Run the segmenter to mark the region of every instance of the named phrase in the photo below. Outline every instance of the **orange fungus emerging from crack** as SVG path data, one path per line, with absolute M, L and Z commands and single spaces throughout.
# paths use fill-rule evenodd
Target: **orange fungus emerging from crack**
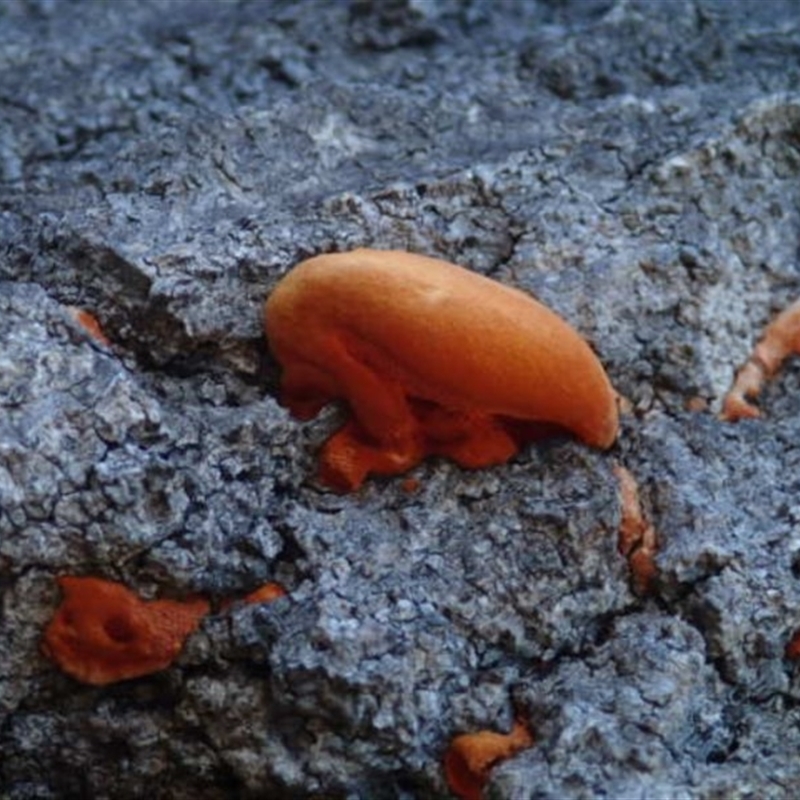
M 583 338 L 557 314 L 524 293 L 447 262 L 404 252 L 361 249 L 346 253 L 322 255 L 299 264 L 275 288 L 265 305 L 265 328 L 270 347 L 283 369 L 280 401 L 297 419 L 312 419 L 328 402 L 343 401 L 350 415 L 345 425 L 324 444 L 320 458 L 320 477 L 325 484 L 342 492 L 357 489 L 369 474 L 401 475 L 430 455 L 446 456 L 465 468 L 477 468 L 505 462 L 526 442 L 566 430 L 594 447 L 608 448 L 616 438 L 618 427 L 617 397 L 600 363 Z
M 758 396 L 765 381 L 771 378 L 777 373 L 785 359 L 793 353 L 800 353 L 800 299 L 783 311 L 768 325 L 745 365 L 737 372 L 733 385 L 724 398 L 722 411 L 720 415 L 723 420 L 734 422 L 743 419 L 760 417 L 760 411 L 752 401 Z
M 518 719 L 509 734 L 502 734 L 487 730 L 456 736 L 451 742 L 444 756 L 444 765 L 445 777 L 452 792 L 462 800 L 481 800 L 483 790 L 492 770 L 497 764 L 534 745 L 534 739 L 528 726 Z
M 43 652 L 71 677 L 88 684 L 102 685 L 142 676 L 167 668 L 180 652 L 186 639 L 197 627 L 209 610 L 208 601 L 198 598 L 183 601 L 163 600 L 145 601 L 122 584 L 98 578 L 65 576 L 57 580 L 65 597 L 46 629 L 42 646 Z
M 620 465 L 615 465 L 614 472 L 619 482 L 619 494 L 621 509 L 621 516 L 618 541 L 618 550 L 628 561 L 631 572 L 631 583 L 636 595 L 646 595 L 653 589 L 658 575 L 658 569 L 654 559 L 659 548 L 655 529 L 645 516 L 641 506 L 637 481 L 628 469 Z

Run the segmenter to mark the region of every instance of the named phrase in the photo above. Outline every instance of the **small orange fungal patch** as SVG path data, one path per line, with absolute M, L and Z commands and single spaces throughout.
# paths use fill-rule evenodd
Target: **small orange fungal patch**
M 658 548 L 656 532 L 644 515 L 640 503 L 637 483 L 631 472 L 621 465 L 615 465 L 614 471 L 619 483 L 619 491 L 621 507 L 621 517 L 618 544 L 619 551 L 628 561 L 631 571 L 631 581 L 635 592 L 640 595 L 647 594 L 652 588 L 658 573 L 654 558 Z
M 529 727 L 523 722 L 517 719 L 508 735 L 486 730 L 456 736 L 451 742 L 445 754 L 443 763 L 446 780 L 451 791 L 462 800 L 481 800 L 483 789 L 489 778 L 492 769 L 499 763 L 534 745 L 534 738 Z
M 800 660 L 800 629 L 796 629 L 793 633 L 785 647 L 784 656 L 791 661 L 796 661 Z
M 267 582 L 245 596 L 242 601 L 246 604 L 254 604 L 271 602 L 287 595 L 287 593 L 283 586 L 276 582 Z
M 469 469 L 504 463 L 529 441 L 566 430 L 593 447 L 608 448 L 618 434 L 617 396 L 596 356 L 582 337 L 551 310 L 524 293 L 447 262 L 404 252 L 361 249 L 346 253 L 322 255 L 298 264 L 276 287 L 265 304 L 265 329 L 270 347 L 283 369 L 280 401 L 299 420 L 311 419 L 329 402 L 342 401 L 350 414 L 347 422 L 324 444 L 320 456 L 320 479 L 340 492 L 356 490 L 370 474 L 393 475 L 404 473 L 430 455 L 444 456 Z
M 758 396 L 765 381 L 773 377 L 778 371 L 784 360 L 793 353 L 800 353 L 800 299 L 783 311 L 768 325 L 745 365 L 737 372 L 733 385 L 725 397 L 720 417 L 724 420 L 734 422 L 744 418 L 755 418 L 760 416 L 760 410 L 752 401 Z
M 95 316 L 86 310 L 76 306 L 67 306 L 67 309 L 72 317 L 86 332 L 90 337 L 103 346 L 110 346 L 110 341 L 105 334 L 99 322 Z
M 409 478 L 404 479 L 401 484 L 401 487 L 404 492 L 408 494 L 412 494 L 418 491 L 421 485 L 419 480 L 416 478 Z
M 149 674 L 167 668 L 179 654 L 187 637 L 197 628 L 201 620 L 209 611 L 209 602 L 199 598 L 183 601 L 163 600 L 145 601 L 122 584 L 98 578 L 65 576 L 57 579 L 64 596 L 63 600 L 46 629 L 42 645 L 43 652 L 66 673 L 81 682 L 100 686 Z
M 706 411 L 708 408 L 708 401 L 706 398 L 699 396 L 695 396 L 687 399 L 684 406 L 687 411 L 695 413 Z

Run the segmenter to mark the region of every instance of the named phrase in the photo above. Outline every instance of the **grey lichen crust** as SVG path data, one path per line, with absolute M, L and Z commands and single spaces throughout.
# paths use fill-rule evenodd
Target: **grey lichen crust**
M 800 622 L 800 508 L 797 501 L 800 381 L 793 363 L 763 393 L 764 417 L 730 426 L 716 418 L 722 396 L 766 321 L 800 294 L 796 248 L 800 229 L 800 19 L 793 1 L 498 3 L 480 0 L 259 3 L 0 0 L 0 798 L 31 798 L 446 798 L 441 756 L 455 734 L 529 721 L 537 744 L 494 770 L 486 798 L 795 798 L 800 780 L 800 683 L 783 649 Z M 372 480 L 356 495 L 335 496 L 314 482 L 314 450 L 338 422 L 334 411 L 300 426 L 276 402 L 279 373 L 261 333 L 261 303 L 283 273 L 307 255 L 359 246 L 408 249 L 447 258 L 537 295 L 586 335 L 631 407 L 613 451 L 601 454 L 565 440 L 529 447 L 510 464 L 473 473 L 436 460 L 414 471 L 416 491 L 398 480 Z M 170 670 L 98 690 L 71 681 L 39 653 L 40 636 L 59 599 L 55 578 L 68 573 L 120 580 L 146 597 L 206 594 L 216 606 Z M 616 543 L 621 514 L 614 464 L 623 464 L 638 480 L 644 512 L 657 531 L 659 578 L 650 597 L 635 596 Z M 266 605 L 222 607 L 269 579 L 282 583 L 289 595 Z M 104 346 L 74 321 L 70 306 L 92 310 L 112 343 Z

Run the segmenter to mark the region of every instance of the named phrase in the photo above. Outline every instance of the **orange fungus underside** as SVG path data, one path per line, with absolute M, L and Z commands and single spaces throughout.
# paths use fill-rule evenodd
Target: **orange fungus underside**
M 103 685 L 142 676 L 167 668 L 179 654 L 187 637 L 195 630 L 210 608 L 206 600 L 197 598 L 184 601 L 164 600 L 145 601 L 122 584 L 100 578 L 63 576 L 57 580 L 64 597 L 46 629 L 42 645 L 43 652 L 63 671 L 77 680 L 91 685 Z

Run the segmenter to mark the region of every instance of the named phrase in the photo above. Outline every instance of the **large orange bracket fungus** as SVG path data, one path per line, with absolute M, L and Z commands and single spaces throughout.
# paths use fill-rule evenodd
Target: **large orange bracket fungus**
M 721 414 L 722 419 L 728 421 L 737 421 L 743 418 L 753 418 L 761 416 L 758 407 L 751 402 L 760 393 L 763 383 L 777 373 L 783 361 L 793 353 L 800 353 L 800 299 L 784 310 L 768 325 L 745 365 L 737 372 L 733 385 L 724 398 Z
M 528 726 L 521 721 L 517 720 L 508 735 L 486 730 L 456 736 L 451 742 L 445 754 L 443 762 L 446 780 L 451 791 L 462 800 L 481 800 L 483 788 L 488 780 L 492 769 L 499 763 L 534 745 L 534 739 Z
M 430 455 L 446 456 L 464 467 L 478 468 L 508 461 L 526 441 L 566 430 L 593 447 L 608 448 L 616 438 L 618 427 L 617 397 L 602 366 L 584 339 L 558 315 L 524 293 L 447 262 L 404 252 L 361 249 L 346 253 L 322 255 L 298 264 L 277 286 L 265 304 L 265 330 L 271 349 L 283 368 L 280 402 L 298 419 L 309 420 L 330 402 L 342 400 L 350 414 L 347 423 L 322 446 L 319 475 L 324 483 L 342 492 L 357 489 L 369 474 L 400 475 Z
M 43 652 L 69 675 L 82 682 L 99 686 L 145 675 L 167 668 L 180 652 L 186 639 L 197 627 L 209 610 L 209 602 L 199 598 L 183 601 L 163 600 L 145 601 L 121 584 L 99 578 L 65 576 L 57 580 L 65 597 L 46 629 L 42 645 Z

